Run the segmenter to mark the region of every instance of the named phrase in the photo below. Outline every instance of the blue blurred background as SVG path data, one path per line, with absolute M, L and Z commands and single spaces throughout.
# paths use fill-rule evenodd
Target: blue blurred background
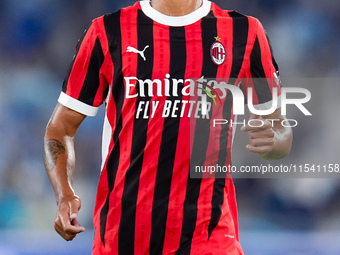
M 134 1 L 104 0 L 0 0 L 0 191 L 0 255 L 91 254 L 92 238 L 92 216 L 97 183 L 99 178 L 101 153 L 100 148 L 103 108 L 95 118 L 87 118 L 77 134 L 76 144 L 77 164 L 74 185 L 76 191 L 83 200 L 79 221 L 88 229 L 72 242 L 66 243 L 54 232 L 53 226 L 56 209 L 54 194 L 44 169 L 42 159 L 42 141 L 45 127 L 52 112 L 60 92 L 62 81 L 73 56 L 77 40 L 93 18 L 134 3 Z M 296 113 L 295 117 L 300 118 L 302 123 L 294 130 L 295 138 L 292 153 L 283 161 L 276 162 L 304 164 L 309 163 L 323 164 L 328 163 L 339 163 L 339 121 L 328 110 L 338 115 L 339 78 L 340 66 L 340 2 L 336 0 L 251 0 L 214 0 L 219 6 L 259 18 L 268 32 L 281 73 L 283 83 L 288 86 L 301 86 L 289 83 L 294 78 L 320 78 L 319 86 L 304 84 L 312 93 L 313 100 L 310 105 L 314 116 L 308 119 Z M 241 242 L 247 255 L 283 254 L 287 255 L 322 254 L 340 254 L 340 181 L 336 178 L 277 178 L 273 179 L 235 179 L 239 205 Z M 261 160 L 245 150 L 246 136 L 238 131 L 233 156 L 235 164 L 258 164 Z

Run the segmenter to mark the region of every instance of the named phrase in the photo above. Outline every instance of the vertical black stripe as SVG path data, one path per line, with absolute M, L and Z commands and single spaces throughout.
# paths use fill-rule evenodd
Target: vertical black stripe
M 257 36 L 254 43 L 253 49 L 250 56 L 250 69 L 253 80 L 254 86 L 259 102 L 259 104 L 267 102 L 272 100 L 272 94 L 270 89 L 269 86 L 262 63 L 261 58 L 261 50 L 258 38 Z
M 118 247 L 119 255 L 134 255 L 136 207 L 138 195 L 140 177 L 142 169 L 145 145 L 147 141 L 148 119 L 144 119 L 141 117 L 134 120 L 131 155 L 131 160 L 130 165 L 125 175 L 125 181 L 122 199 L 121 210 L 121 219 L 119 229 L 119 235 Z M 153 53 L 154 49 L 153 40 L 153 21 L 144 15 L 141 10 L 138 11 L 137 22 L 138 49 L 142 51 L 147 44 L 149 47 L 145 52 L 146 62 L 139 54 L 138 56 L 137 77 L 143 80 L 152 78 L 153 62 Z M 151 98 L 147 96 L 146 98 L 138 97 L 136 101 L 136 109 L 141 101 L 149 101 L 150 103 Z M 140 88 L 137 86 L 138 94 Z
M 115 68 L 114 69 L 114 73 L 112 85 L 112 93 L 113 97 L 116 107 L 116 117 L 117 121 L 115 130 L 113 134 L 114 147 L 108 159 L 107 164 L 107 170 L 108 186 L 109 192 L 107 196 L 106 202 L 101 210 L 100 217 L 100 229 L 101 239 L 105 247 L 105 233 L 106 229 L 107 219 L 109 208 L 109 201 L 110 195 L 114 187 L 116 176 L 118 169 L 120 154 L 120 146 L 119 135 L 122 129 L 122 108 L 124 101 L 124 91 L 122 69 L 122 57 L 121 41 L 120 18 L 120 11 L 118 12 L 104 17 L 104 23 L 107 36 L 108 40 L 108 45 Z
M 191 178 L 189 173 L 183 211 L 183 223 L 180 244 L 179 250 L 178 250 L 175 255 L 190 254 L 193 235 L 196 227 L 197 215 L 197 205 L 200 192 L 201 182 L 201 178 Z M 212 60 L 211 55 L 211 47 L 214 42 L 217 35 L 217 20 L 214 16 L 212 11 L 201 21 L 203 56 L 203 63 L 201 75 L 207 78 L 216 78 L 218 67 Z M 206 153 L 209 141 L 210 125 L 210 120 L 198 119 L 196 121 L 193 149 L 191 157 L 190 168 L 195 168 L 195 166 L 203 166 L 206 159 Z M 208 97 L 208 100 L 212 102 L 212 98 Z
M 150 246 L 150 255 L 162 254 L 163 251 L 169 201 L 173 172 L 180 122 L 180 114 L 178 114 L 176 118 L 169 117 L 164 120 L 164 124 L 159 156 L 157 171 L 152 214 L 152 220 Z M 186 57 L 186 36 L 184 27 L 169 27 L 170 47 L 170 67 L 169 74 L 172 79 L 185 79 Z M 177 97 L 172 95 L 166 99 L 171 101 L 173 106 L 175 100 L 181 100 L 183 96 Z M 183 89 L 183 83 L 178 89 L 179 92 Z
M 270 50 L 272 57 L 272 62 L 274 67 L 276 71 L 279 71 L 279 68 L 274 56 L 273 49 L 269 38 L 266 32 L 265 31 L 266 36 L 270 49 Z
M 100 83 L 100 69 L 104 61 L 104 56 L 103 52 L 99 38 L 97 38 L 91 55 L 87 72 L 82 89 L 81 90 L 78 99 L 79 100 L 89 105 L 93 105 L 94 100 L 98 90 Z
M 236 80 L 239 75 L 244 59 L 246 48 L 248 38 L 249 26 L 248 18 L 236 12 L 232 12 L 228 14 L 233 18 L 233 59 L 230 78 L 229 84 L 233 84 Z M 220 219 L 222 212 L 222 205 L 224 201 L 224 194 L 225 180 L 227 173 L 216 173 L 215 177 L 216 177 L 214 184 L 213 191 L 212 204 L 211 219 L 209 224 L 208 233 L 209 238 L 217 225 Z M 228 155 L 226 149 L 228 145 L 229 139 L 229 125 L 223 125 L 222 127 L 220 141 L 220 147 L 218 159 L 218 166 L 224 166 Z M 230 91 L 228 91 L 227 97 L 223 107 L 223 118 L 230 122 L 231 118 L 232 104 L 233 100 L 232 95 Z
M 231 78 L 229 82 L 229 84 L 234 84 L 241 70 L 244 59 L 246 48 L 248 36 L 249 29 L 249 25 L 248 18 L 245 16 L 234 11 L 229 13 L 230 17 L 232 17 L 233 21 L 233 63 L 230 76 Z

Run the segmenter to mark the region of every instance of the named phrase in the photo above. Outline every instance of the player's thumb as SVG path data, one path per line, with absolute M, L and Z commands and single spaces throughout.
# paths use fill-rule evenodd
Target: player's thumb
M 70 217 L 71 221 L 76 219 L 78 217 L 78 213 L 81 207 L 81 204 L 80 199 L 76 198 L 78 199 L 74 199 L 74 200 L 69 202 L 70 213 Z
M 81 232 L 85 231 L 85 228 L 81 226 L 77 219 L 79 210 L 80 210 L 81 204 L 79 199 L 76 199 L 69 203 L 70 209 L 70 217 L 71 225 L 72 225 L 79 228 L 79 232 Z

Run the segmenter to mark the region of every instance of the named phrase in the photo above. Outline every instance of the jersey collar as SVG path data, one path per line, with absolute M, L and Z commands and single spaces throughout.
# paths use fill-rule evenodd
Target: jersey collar
M 152 19 L 153 20 L 161 24 L 168 26 L 178 27 L 185 26 L 192 24 L 196 22 L 207 15 L 210 11 L 211 7 L 211 2 L 207 0 L 203 0 L 203 2 L 202 6 L 193 12 L 187 15 L 181 16 L 168 16 L 161 13 L 156 10 L 150 5 L 150 1 L 140 1 L 141 8 L 145 15 Z

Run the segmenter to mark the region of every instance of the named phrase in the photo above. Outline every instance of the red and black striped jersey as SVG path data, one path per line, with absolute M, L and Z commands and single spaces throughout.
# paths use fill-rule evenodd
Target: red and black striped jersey
M 197 112 L 198 106 L 193 99 L 197 90 L 192 89 L 193 81 L 206 78 L 221 79 L 236 86 L 242 78 L 274 78 L 277 68 L 268 40 L 260 22 L 255 18 L 242 15 L 234 11 L 223 10 L 209 1 L 204 0 L 199 9 L 184 17 L 168 17 L 154 10 L 148 1 L 138 2 L 134 5 L 95 19 L 78 44 L 75 56 L 58 102 L 83 114 L 91 116 L 95 115 L 100 105 L 105 102 L 106 111 L 103 134 L 103 161 L 94 214 L 95 233 L 93 254 L 149 255 L 170 254 L 182 255 L 197 254 L 243 254 L 238 241 L 238 229 L 236 203 L 233 181 L 226 175 L 218 178 L 190 178 L 190 167 L 193 156 L 204 165 L 209 161 L 225 166 L 231 164 L 231 149 L 233 137 L 233 128 L 227 125 L 218 128 L 220 152 L 214 156 L 194 152 L 209 152 L 211 119 Z M 254 87 L 253 102 L 260 106 L 272 101 L 273 89 L 280 86 L 269 81 L 244 85 Z M 223 119 L 233 120 L 232 106 L 233 96 L 227 92 L 221 102 Z M 207 136 L 197 138 L 199 126 Z

